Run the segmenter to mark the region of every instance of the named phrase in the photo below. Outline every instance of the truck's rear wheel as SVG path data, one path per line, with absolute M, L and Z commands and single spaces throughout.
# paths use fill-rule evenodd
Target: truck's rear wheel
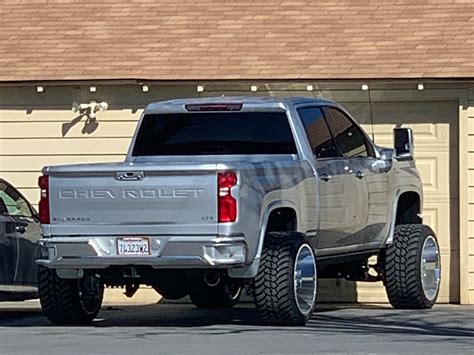
M 222 282 L 214 286 L 210 286 L 204 282 L 204 279 L 198 278 L 191 283 L 189 295 L 192 302 L 197 308 L 210 309 L 215 309 L 230 308 L 236 305 L 239 301 L 242 290 L 240 286 L 235 284 Z
M 82 279 L 62 279 L 58 277 L 54 269 L 50 269 L 40 266 L 38 269 L 38 292 L 43 312 L 50 321 L 55 324 L 68 324 L 72 325 L 87 324 L 91 322 L 97 315 L 100 310 L 102 302 L 104 288 L 102 282 L 98 278 L 91 274 L 86 274 Z
M 430 308 L 435 304 L 439 291 L 441 274 L 440 255 L 438 243 L 435 234 L 428 226 L 420 224 L 407 224 L 403 225 L 396 225 L 394 233 L 394 240 L 392 244 L 387 247 L 385 259 L 385 285 L 387 294 L 390 302 L 393 307 L 399 309 L 423 309 Z
M 166 282 L 162 282 L 153 285 L 153 288 L 163 297 L 170 300 L 178 300 L 188 296 L 189 290 L 184 280 L 179 280 L 179 282 L 172 280 L 166 280 Z
M 267 235 L 264 244 L 258 273 L 254 281 L 254 295 L 256 307 L 264 322 L 276 325 L 304 325 L 310 318 L 314 310 L 317 290 L 317 270 L 315 256 L 311 246 L 304 242 L 301 234 L 285 232 L 286 233 L 271 233 Z

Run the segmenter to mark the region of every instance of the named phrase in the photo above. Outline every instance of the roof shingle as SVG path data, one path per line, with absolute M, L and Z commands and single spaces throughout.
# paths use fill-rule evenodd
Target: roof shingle
M 241 0 L 237 1 L 211 0 L 3 0 L 0 7 L 0 81 L 123 79 L 174 80 L 245 79 L 330 79 L 393 78 L 474 78 L 474 0 L 382 0 L 378 1 L 294 0 Z

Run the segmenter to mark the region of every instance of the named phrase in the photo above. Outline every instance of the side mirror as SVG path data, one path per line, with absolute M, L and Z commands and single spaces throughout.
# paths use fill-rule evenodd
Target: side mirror
M 384 148 L 379 151 L 379 156 L 378 165 L 381 172 L 386 172 L 390 171 L 392 167 L 394 154 L 394 150 L 392 149 L 391 149 Z
M 413 160 L 414 154 L 413 133 L 412 129 L 408 128 L 394 128 L 394 144 L 395 158 L 400 161 L 405 160 Z

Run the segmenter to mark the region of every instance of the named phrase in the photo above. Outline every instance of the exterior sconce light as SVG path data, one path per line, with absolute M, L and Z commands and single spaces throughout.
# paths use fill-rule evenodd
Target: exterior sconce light
M 109 108 L 107 102 L 101 102 L 99 103 L 95 101 L 91 101 L 90 103 L 86 104 L 73 103 L 72 108 L 72 112 L 81 114 L 82 116 L 86 116 L 91 120 L 95 120 L 96 116 L 96 112 L 101 111 L 105 111 Z

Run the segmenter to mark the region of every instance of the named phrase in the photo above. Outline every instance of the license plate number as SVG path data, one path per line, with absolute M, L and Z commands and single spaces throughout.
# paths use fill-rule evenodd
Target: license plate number
M 148 238 L 118 238 L 117 241 L 117 255 L 150 255 L 149 240 Z

